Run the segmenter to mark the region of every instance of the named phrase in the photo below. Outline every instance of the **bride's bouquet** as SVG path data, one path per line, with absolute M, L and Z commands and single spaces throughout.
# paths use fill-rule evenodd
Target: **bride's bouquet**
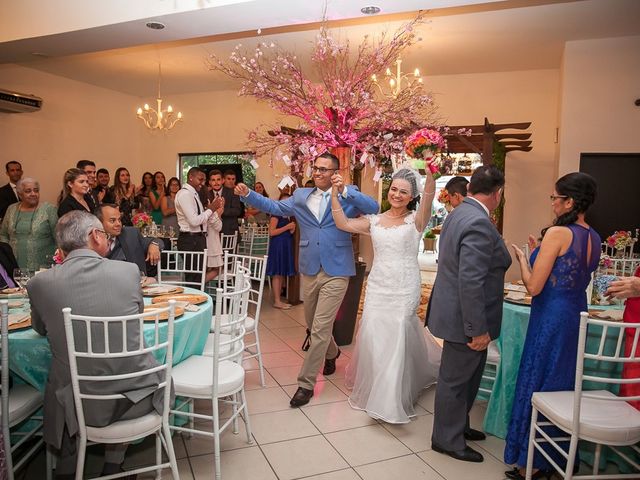
M 423 128 L 415 132 L 408 137 L 405 142 L 405 153 L 412 158 L 417 159 L 414 163 L 415 168 L 424 168 L 425 164 L 436 179 L 447 173 L 443 164 L 435 157 L 440 151 L 446 147 L 446 142 L 441 133 L 436 130 L 427 128 Z

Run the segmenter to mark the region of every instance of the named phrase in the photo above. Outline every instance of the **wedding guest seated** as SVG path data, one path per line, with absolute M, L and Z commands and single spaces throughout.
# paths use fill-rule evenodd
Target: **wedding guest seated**
M 0 241 L 9 243 L 16 257 L 20 268 L 36 271 L 44 266 L 49 267 L 52 262 L 51 258 L 55 251 L 55 227 L 58 219 L 56 207 L 47 202 L 40 202 L 39 182 L 33 178 L 27 177 L 17 181 L 17 186 L 20 202 L 10 205 L 0 227 Z
M 90 187 L 87 175 L 83 170 L 76 168 L 71 168 L 65 172 L 63 179 L 63 190 L 59 198 L 58 211 L 58 218 L 69 212 L 75 210 L 82 210 L 91 213 L 93 206 L 93 202 L 89 193 Z
M 245 209 L 245 214 L 248 222 L 250 223 L 265 224 L 269 223 L 269 215 L 265 213 L 254 207 L 247 205 Z M 262 182 L 256 182 L 254 187 L 255 192 L 262 195 L 267 198 L 270 198 Z
M 157 268 L 163 244 L 159 239 L 142 236 L 138 228 L 122 226 L 121 213 L 118 206 L 114 204 L 102 204 L 96 210 L 96 215 L 101 222 L 106 233 L 109 237 L 108 244 L 108 250 L 105 255 L 108 259 L 119 260 L 134 263 L 138 266 L 139 270 L 149 277 L 155 277 L 157 273 Z
M 50 450 L 57 455 L 56 479 L 74 479 L 77 455 L 77 430 L 62 309 L 69 306 L 73 313 L 96 316 L 113 316 L 137 314 L 143 311 L 143 300 L 137 267 L 123 262 L 115 262 L 102 258 L 108 251 L 108 239 L 99 220 L 89 212 L 73 211 L 60 218 L 56 228 L 57 244 L 65 257 L 63 263 L 37 275 L 29 281 L 27 288 L 31 305 L 32 328 L 41 335 L 46 335 L 51 349 L 52 359 L 45 391 L 43 436 Z M 161 413 L 163 396 L 161 391 L 154 388 L 165 379 L 162 374 L 154 373 L 141 378 L 97 385 L 92 393 L 124 394 L 127 398 L 99 402 L 84 400 L 84 415 L 87 426 L 104 427 L 117 421 L 137 418 L 155 410 Z M 87 359 L 85 375 L 124 374 L 149 368 L 158 364 L 150 353 L 124 359 Z M 108 443 L 105 447 L 105 462 L 101 474 L 108 475 L 121 472 L 127 445 Z M 113 352 L 122 348 L 122 328 L 114 328 L 109 335 Z M 132 322 L 128 329 L 128 341 L 136 346 L 139 342 L 138 322 Z M 93 344 L 96 351 L 104 350 L 99 341 Z
M 0 290 L 7 288 L 14 288 L 17 286 L 13 278 L 13 272 L 18 266 L 17 262 L 10 245 L 4 242 L 0 242 Z
M 455 176 L 449 180 L 445 186 L 445 190 L 447 191 L 450 201 L 451 206 L 454 208 L 461 204 L 464 199 L 467 195 L 467 186 L 469 182 L 465 177 L 459 176 Z

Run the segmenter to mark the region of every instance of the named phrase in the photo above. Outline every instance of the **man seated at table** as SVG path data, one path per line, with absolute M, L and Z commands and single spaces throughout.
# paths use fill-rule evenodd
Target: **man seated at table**
M 109 248 L 106 234 L 99 220 L 93 215 L 83 211 L 72 211 L 61 217 L 56 227 L 56 241 L 65 258 L 63 263 L 32 278 L 27 285 L 31 308 L 32 328 L 40 334 L 46 335 L 51 349 L 52 359 L 45 391 L 44 412 L 44 440 L 58 456 L 56 478 L 71 478 L 76 469 L 77 449 L 76 441 L 77 428 L 62 309 L 69 306 L 73 313 L 95 316 L 116 316 L 136 314 L 143 311 L 143 300 L 137 266 L 126 262 L 117 262 L 102 258 Z M 87 425 L 101 427 L 119 420 L 138 418 L 154 410 L 162 411 L 162 391 L 156 389 L 164 376 L 155 372 L 145 377 L 119 381 L 117 385 L 96 384 L 95 389 L 85 384 L 88 393 L 121 393 L 128 398 L 105 401 L 85 401 L 84 416 Z M 157 364 L 151 353 L 123 359 L 100 359 L 86 360 L 87 375 L 122 374 L 148 368 Z M 103 475 L 120 472 L 127 445 L 106 445 Z M 109 332 L 113 352 L 122 348 L 121 328 Z M 137 345 L 139 341 L 139 331 L 128 330 L 128 342 Z M 94 340 L 94 349 L 100 352 L 103 346 Z M 80 325 L 74 331 L 80 334 Z
M 139 229 L 135 227 L 122 226 L 121 213 L 117 205 L 102 203 L 95 211 L 97 217 L 101 221 L 105 231 L 110 236 L 109 243 L 109 250 L 106 257 L 110 259 L 130 262 L 138 265 L 139 271 L 143 272 L 149 277 L 155 277 L 157 273 L 157 266 L 164 243 L 159 239 L 142 236 Z

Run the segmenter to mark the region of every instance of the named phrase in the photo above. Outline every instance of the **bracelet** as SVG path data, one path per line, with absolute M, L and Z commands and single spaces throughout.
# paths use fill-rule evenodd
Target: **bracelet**
M 426 195 L 428 195 L 435 194 L 435 190 L 432 192 L 422 192 Z
M 339 212 L 344 210 L 341 209 L 333 209 L 330 211 L 335 212 Z

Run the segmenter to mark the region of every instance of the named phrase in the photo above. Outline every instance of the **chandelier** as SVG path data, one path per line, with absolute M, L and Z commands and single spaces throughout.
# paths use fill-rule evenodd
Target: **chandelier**
M 173 107 L 169 104 L 165 110 L 162 109 L 161 86 L 161 64 L 159 63 L 158 68 L 159 72 L 158 79 L 157 110 L 145 103 L 144 106 L 137 109 L 137 117 L 143 121 L 146 127 L 152 130 L 156 129 L 168 131 L 175 126 L 175 124 L 181 121 L 183 117 L 181 112 L 174 113 Z
M 395 74 L 387 67 L 384 77 L 385 83 L 389 86 L 384 88 L 379 82 L 377 77 L 374 73 L 371 78 L 374 83 L 379 89 L 382 95 L 395 98 L 403 90 L 403 81 L 405 86 L 409 86 L 416 82 L 421 83 L 423 82 L 418 67 L 414 70 L 413 74 L 402 73 L 401 67 L 402 61 L 400 57 L 395 61 L 396 68 Z

